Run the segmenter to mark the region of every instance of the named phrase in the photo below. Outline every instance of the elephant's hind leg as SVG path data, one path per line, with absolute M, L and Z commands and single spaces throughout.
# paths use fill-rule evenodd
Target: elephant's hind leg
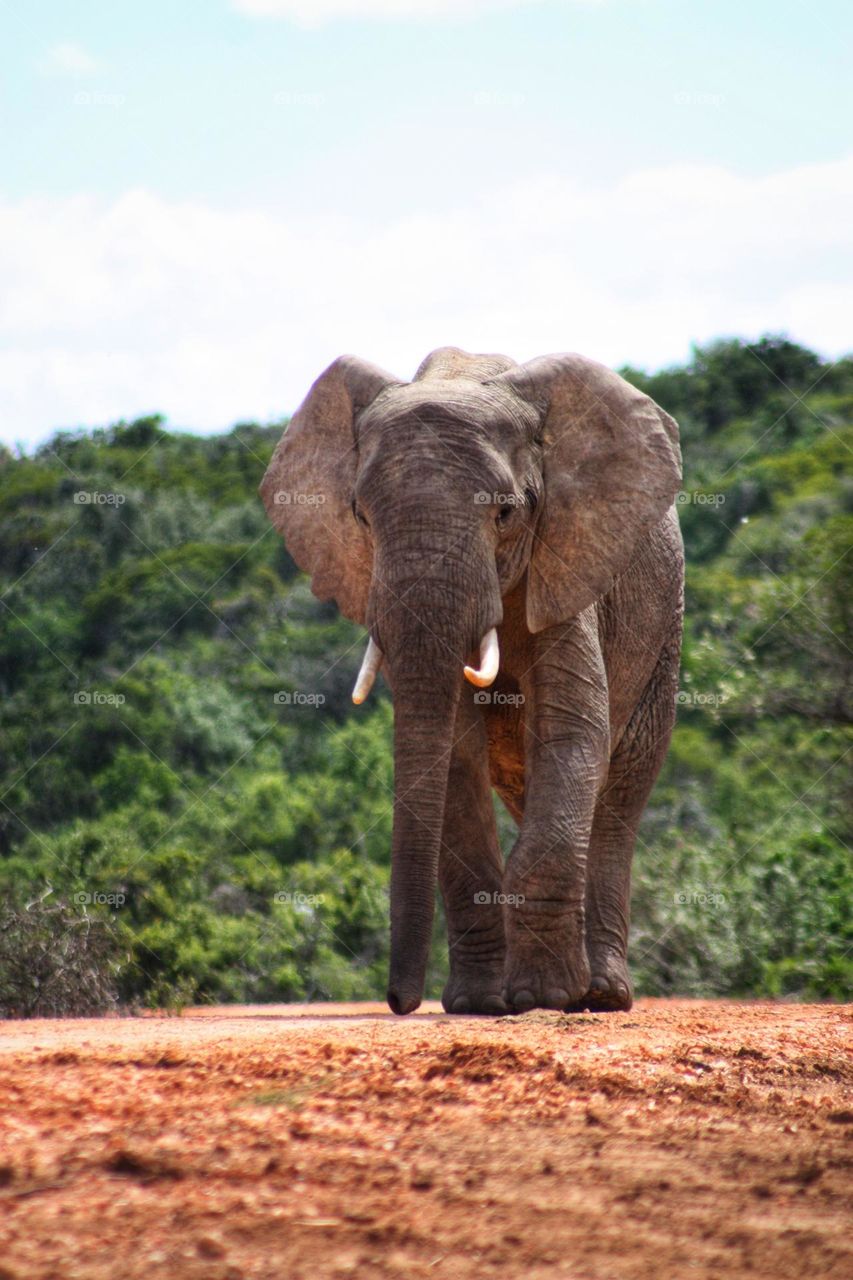
M 632 1006 L 633 996 L 627 961 L 630 898 L 631 864 L 641 817 L 668 748 L 675 719 L 680 646 L 676 643 L 664 649 L 646 689 L 612 757 L 606 783 L 596 805 L 588 853 L 585 914 L 586 940 L 591 974 L 588 994 L 574 1008 L 595 1011 L 627 1010 Z

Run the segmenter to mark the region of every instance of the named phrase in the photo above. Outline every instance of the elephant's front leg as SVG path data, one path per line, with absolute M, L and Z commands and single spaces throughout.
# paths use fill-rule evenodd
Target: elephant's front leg
M 581 614 L 575 621 L 536 636 L 537 659 L 530 674 L 525 733 L 526 779 L 524 815 L 520 835 L 507 863 L 504 882 L 507 951 L 503 998 L 518 1013 L 536 1007 L 567 1009 L 588 991 L 590 972 L 585 940 L 585 900 L 587 855 L 597 797 L 607 773 L 609 742 L 607 686 L 594 618 Z
M 501 898 L 503 863 L 496 829 L 488 767 L 486 735 L 481 708 L 475 701 L 477 693 L 467 682 L 463 687 L 455 729 L 439 863 L 439 881 L 447 919 L 450 973 L 441 999 L 446 1012 L 496 1014 L 508 1012 L 501 994 L 504 966 L 505 946 Z

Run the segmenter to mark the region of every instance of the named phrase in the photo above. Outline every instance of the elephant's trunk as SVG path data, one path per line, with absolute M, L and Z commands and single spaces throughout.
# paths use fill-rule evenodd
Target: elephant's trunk
M 391 886 L 391 951 L 388 1002 L 394 1013 L 411 1013 L 421 1002 L 430 947 L 444 811 L 455 715 L 461 684 L 458 664 L 446 657 L 439 680 L 409 673 L 392 674 L 395 708 L 395 792 Z
M 482 637 L 501 620 L 501 600 L 494 559 L 477 558 L 468 525 L 436 499 L 434 515 L 428 520 L 421 506 L 419 524 L 413 524 L 409 502 L 389 495 L 385 508 L 368 619 L 372 636 L 382 653 L 394 700 L 395 789 L 391 886 L 391 950 L 388 1002 L 395 1014 L 411 1013 L 421 1002 L 430 947 L 447 787 L 464 664 L 476 651 Z

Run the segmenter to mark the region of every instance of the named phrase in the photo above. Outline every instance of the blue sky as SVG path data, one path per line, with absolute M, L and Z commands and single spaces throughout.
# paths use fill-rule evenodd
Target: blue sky
M 5 441 L 39 441 L 53 429 L 160 410 L 178 426 L 218 430 L 241 418 L 277 416 L 294 408 L 315 376 L 342 350 L 352 350 L 408 377 L 430 347 L 448 342 L 526 357 L 571 348 L 607 362 L 655 366 L 687 357 L 691 343 L 723 334 L 782 330 L 832 356 L 852 348 L 853 78 L 853 8 L 840 2 L 639 0 L 198 0 L 62 4 L 0 9 L 0 384 L 6 387 L 0 430 Z

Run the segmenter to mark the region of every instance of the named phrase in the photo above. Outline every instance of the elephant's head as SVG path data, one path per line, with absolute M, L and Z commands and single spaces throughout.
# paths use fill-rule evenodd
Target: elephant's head
M 570 618 L 602 596 L 631 560 L 640 537 L 664 516 L 681 483 L 676 423 L 645 396 L 605 367 L 576 355 L 547 356 L 519 366 L 504 356 L 474 356 L 446 347 L 431 354 L 408 384 L 353 356 L 340 357 L 317 379 L 280 442 L 260 487 L 266 509 L 297 563 L 311 575 L 313 592 L 321 599 L 335 598 L 343 614 L 368 627 L 370 643 L 353 697 L 362 701 L 382 661 L 393 692 L 395 711 L 395 806 L 392 859 L 390 1007 L 408 1013 L 420 1003 L 431 933 L 437 866 L 455 712 L 462 685 L 462 666 L 473 683 L 488 684 L 498 671 L 497 628 L 502 620 L 502 598 L 525 579 L 527 627 L 536 633 Z

